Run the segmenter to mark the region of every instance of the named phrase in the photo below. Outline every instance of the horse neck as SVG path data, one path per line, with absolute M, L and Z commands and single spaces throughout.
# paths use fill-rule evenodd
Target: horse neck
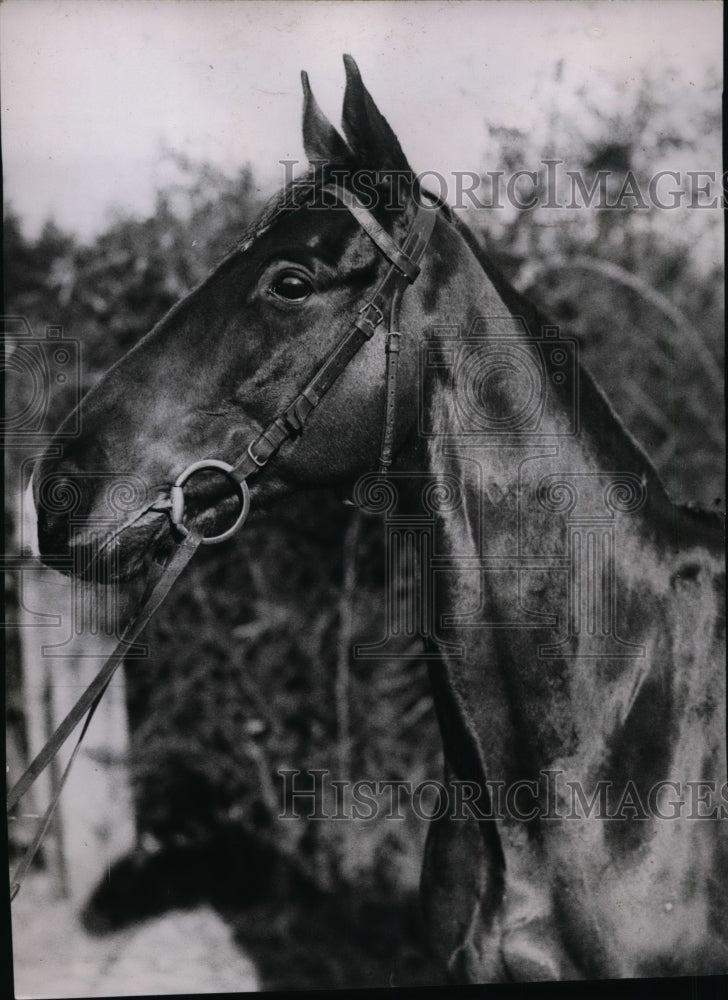
M 675 569 L 670 530 L 673 509 L 654 470 L 619 422 L 591 378 L 581 368 L 573 390 L 542 377 L 543 399 L 535 425 L 484 430 L 477 413 L 478 376 L 498 354 L 527 366 L 530 357 L 544 375 L 541 317 L 507 290 L 486 279 L 481 268 L 476 292 L 472 270 L 450 291 L 449 303 L 459 303 L 460 324 L 435 332 L 422 345 L 419 432 L 410 458 L 429 483 L 443 484 L 443 502 L 435 506 L 431 553 L 442 566 L 427 583 L 435 595 L 435 617 L 448 626 L 440 645 L 446 669 L 435 683 L 443 685 L 439 703 L 453 706 L 443 732 L 449 757 L 464 753 L 461 773 L 484 769 L 486 761 L 503 775 L 533 773 L 535 768 L 570 758 L 569 742 L 579 728 L 579 754 L 595 755 L 614 738 L 640 697 L 652 695 L 656 660 L 634 654 L 640 642 L 648 650 L 655 637 L 640 632 L 644 609 L 660 603 Z M 608 636 L 603 669 L 612 672 L 599 698 L 594 699 L 595 660 L 579 638 L 553 658 L 544 660 L 541 650 L 560 641 L 569 612 L 569 561 L 578 532 L 598 538 L 611 579 L 623 636 Z M 520 381 L 495 378 L 497 396 L 484 398 L 485 417 L 527 412 Z M 466 350 L 473 368 L 473 382 L 452 375 Z M 412 504 L 433 509 L 420 481 L 413 483 Z M 656 630 L 665 628 L 662 605 L 651 616 Z M 671 711 L 658 689 L 655 711 Z M 512 319 L 517 311 L 525 318 L 528 330 Z M 457 730 L 474 738 L 447 737 Z M 465 654 L 460 658 L 452 652 L 459 643 Z
M 614 412 L 601 390 L 579 360 L 577 343 L 544 318 L 527 300 L 514 290 L 480 250 L 468 230 L 458 225 L 467 246 L 465 266 L 453 281 L 445 305 L 457 314 L 458 322 L 428 328 L 421 352 L 419 440 L 408 458 L 434 474 L 452 474 L 461 480 L 470 499 L 461 516 L 471 521 L 471 529 L 461 538 L 468 548 L 483 554 L 483 539 L 476 538 L 472 529 L 472 504 L 484 504 L 490 513 L 544 471 L 594 477 L 620 474 L 633 485 L 641 484 L 644 496 L 639 517 L 641 530 L 658 546 L 667 533 L 674 539 L 678 522 L 695 540 L 715 544 L 715 524 L 704 522 L 700 515 L 672 505 L 653 466 Z M 504 362 L 516 370 L 514 379 L 497 381 L 497 399 L 488 399 L 493 386 L 486 376 Z M 499 517 L 491 517 L 485 542 L 488 548 L 499 548 Z M 458 379 L 452 376 L 457 351 L 469 353 Z M 565 365 L 551 365 L 557 351 L 568 358 Z M 540 521 L 544 512 L 537 508 L 529 512 Z M 535 371 L 537 380 L 525 384 Z

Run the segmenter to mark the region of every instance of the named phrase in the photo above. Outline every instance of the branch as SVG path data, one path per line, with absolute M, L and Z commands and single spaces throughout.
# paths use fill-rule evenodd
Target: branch
M 632 274 L 614 263 L 580 255 L 560 261 L 555 261 L 527 268 L 518 282 L 519 290 L 525 291 L 534 286 L 539 277 L 553 271 L 579 269 L 599 274 L 636 292 L 671 321 L 676 328 L 689 342 L 694 354 L 711 384 L 721 399 L 723 394 L 723 384 L 717 364 L 707 347 L 701 334 L 691 323 L 684 313 L 670 302 L 666 297 L 652 288 L 642 279 Z

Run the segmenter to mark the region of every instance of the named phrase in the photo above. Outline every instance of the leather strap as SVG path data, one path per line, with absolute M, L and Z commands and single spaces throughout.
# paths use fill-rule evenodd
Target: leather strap
M 398 322 L 399 307 L 404 289 L 403 281 L 413 283 L 420 271 L 419 264 L 424 254 L 434 227 L 438 209 L 436 205 L 419 205 L 416 216 L 403 245 L 400 249 L 367 209 L 357 203 L 353 195 L 337 185 L 323 189 L 339 198 L 390 263 L 390 267 L 369 301 L 362 307 L 350 328 L 325 359 L 304 390 L 297 396 L 286 410 L 272 421 L 249 446 L 247 451 L 229 474 L 241 481 L 254 474 L 267 463 L 285 441 L 302 433 L 305 421 L 361 348 L 373 335 L 385 317 L 385 312 L 390 308 L 390 331 Z M 393 435 L 394 401 L 388 398 L 385 419 L 384 439 L 391 441 Z M 396 384 L 396 365 L 388 365 L 389 372 Z M 383 454 L 380 459 L 380 469 L 386 459 Z
M 394 436 L 396 396 L 397 385 L 398 363 L 400 350 L 401 334 L 395 331 L 390 331 L 387 335 L 385 349 L 386 353 L 385 400 L 385 414 L 382 431 L 382 441 L 380 450 L 379 471 L 380 475 L 386 475 L 392 462 L 392 455 Z
M 201 543 L 201 536 L 191 531 L 176 548 L 171 557 L 164 566 L 158 566 L 147 586 L 135 614 L 122 633 L 122 637 L 102 668 L 45 745 L 7 795 L 7 811 L 11 810 L 53 759 L 86 713 L 88 713 L 79 737 L 56 790 L 34 837 L 11 880 L 11 899 L 15 898 L 25 875 L 48 827 L 66 780 L 94 713 L 115 672 L 127 653 L 129 648 L 149 622 L 169 593 L 174 583 Z
M 346 188 L 329 186 L 323 190 L 332 192 L 352 214 L 363 230 L 367 233 L 378 248 L 411 284 L 418 278 L 420 269 L 418 263 L 419 258 L 413 258 L 411 251 L 407 246 L 407 242 L 401 249 L 369 211 L 357 202 L 355 197 Z

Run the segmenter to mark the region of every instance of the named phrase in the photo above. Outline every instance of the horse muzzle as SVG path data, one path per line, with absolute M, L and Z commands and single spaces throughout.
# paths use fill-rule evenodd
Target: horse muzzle
M 37 553 L 43 563 L 66 575 L 99 581 L 132 577 L 143 565 L 143 552 L 170 531 L 163 510 L 154 508 L 160 499 L 159 492 L 150 490 L 141 478 L 135 475 L 120 476 L 99 471 L 88 472 L 67 458 L 61 462 L 43 460 L 31 477 L 37 529 Z

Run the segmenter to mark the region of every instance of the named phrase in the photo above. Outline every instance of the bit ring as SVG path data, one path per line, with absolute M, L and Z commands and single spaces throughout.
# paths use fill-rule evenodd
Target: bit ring
M 235 486 L 240 498 L 241 509 L 235 522 L 230 528 L 216 536 L 203 536 L 200 544 L 216 544 L 232 537 L 243 524 L 247 518 L 250 508 L 250 497 L 249 488 L 245 480 L 239 481 L 232 476 L 233 466 L 223 461 L 212 459 L 205 459 L 191 464 L 179 475 L 170 491 L 171 507 L 170 516 L 174 529 L 183 537 L 189 536 L 189 529 L 183 524 L 185 502 L 183 486 L 192 475 L 201 470 L 209 468 L 221 471 Z

